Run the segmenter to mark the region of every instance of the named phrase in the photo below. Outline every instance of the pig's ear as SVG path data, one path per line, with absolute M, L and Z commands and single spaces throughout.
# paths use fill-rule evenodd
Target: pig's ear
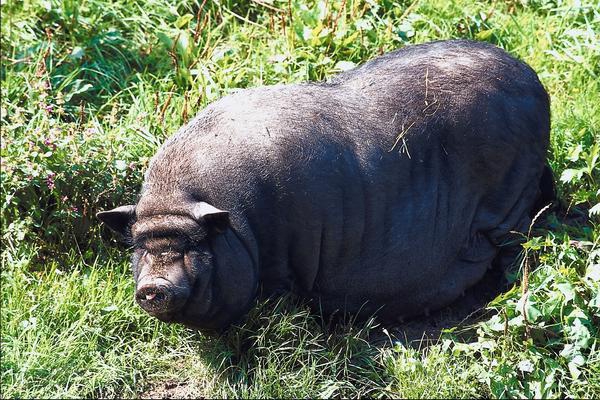
M 213 228 L 220 233 L 226 230 L 229 224 L 229 212 L 227 211 L 221 210 L 205 202 L 198 202 L 193 206 L 192 213 L 193 217 L 198 221 L 204 221 L 209 224 L 209 226 Z
M 108 227 L 126 237 L 128 233 L 127 231 L 130 225 L 130 223 L 135 216 L 135 205 L 124 205 L 126 206 L 121 206 L 109 211 L 103 211 L 96 214 L 97 218 L 104 222 Z

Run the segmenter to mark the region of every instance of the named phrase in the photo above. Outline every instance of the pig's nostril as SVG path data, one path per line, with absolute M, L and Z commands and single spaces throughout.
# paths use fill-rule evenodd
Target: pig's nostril
M 162 291 L 158 291 L 160 292 L 155 292 L 147 294 L 146 296 L 146 300 L 149 301 L 156 302 L 156 303 L 160 302 L 164 300 L 166 296 Z
M 162 302 L 167 297 L 164 289 L 158 286 L 154 285 L 149 285 L 141 288 L 137 291 L 136 296 L 137 300 L 142 303 L 149 305 L 155 305 Z

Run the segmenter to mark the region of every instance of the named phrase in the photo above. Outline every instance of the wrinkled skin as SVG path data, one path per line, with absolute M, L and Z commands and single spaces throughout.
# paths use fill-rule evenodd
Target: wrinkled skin
M 222 329 L 245 314 L 260 290 L 266 294 L 293 291 L 307 298 L 322 311 L 375 312 L 388 319 L 411 316 L 447 305 L 482 278 L 504 242 L 516 239 L 511 231 L 526 232 L 533 212 L 551 189 L 543 186 L 550 126 L 548 97 L 533 70 L 492 45 L 467 41 L 447 41 L 409 47 L 379 57 L 323 83 L 264 87 L 239 91 L 210 105 L 164 144 L 150 164 L 137 206 L 125 206 L 98 214 L 106 224 L 132 240 L 134 247 L 133 265 L 137 301 L 146 311 L 165 321 L 178 322 L 200 329 Z

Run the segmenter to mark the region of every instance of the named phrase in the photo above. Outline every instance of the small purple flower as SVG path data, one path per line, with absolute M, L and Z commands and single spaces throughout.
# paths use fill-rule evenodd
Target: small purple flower
M 91 135 L 89 136 L 96 134 L 97 132 L 96 128 L 92 127 L 88 127 L 84 132 L 85 135 Z
M 52 149 L 52 150 L 56 150 L 57 146 L 58 145 L 54 144 L 50 138 L 45 138 L 44 142 L 43 142 L 45 146 L 46 146 Z
M 49 104 L 48 104 L 44 106 L 44 108 L 47 113 L 51 113 L 53 109 L 53 105 Z
M 74 212 L 78 212 L 78 207 L 74 206 L 70 206 L 69 209 L 69 211 Z
M 52 172 L 48 174 L 46 180 L 47 187 L 51 190 L 53 190 L 55 187 L 55 183 L 54 179 L 56 175 L 56 174 Z
M 129 167 L 130 170 L 134 170 L 136 166 L 136 163 L 135 162 L 131 162 L 128 167 Z

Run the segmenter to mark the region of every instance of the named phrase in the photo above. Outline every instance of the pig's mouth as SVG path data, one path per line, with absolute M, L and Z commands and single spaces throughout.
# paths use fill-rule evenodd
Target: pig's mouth
M 163 306 L 163 304 L 169 303 L 169 299 L 162 293 L 151 293 L 153 292 L 142 295 L 141 299 L 136 293 L 136 300 L 142 309 L 152 316 L 163 322 L 178 322 L 179 317 L 183 314 L 186 304 L 174 307 Z
M 135 294 L 135 298 L 140 307 L 151 315 L 160 319 L 167 318 L 171 315 L 178 312 L 187 302 L 190 295 L 190 289 L 184 286 L 177 286 L 168 280 L 162 277 L 158 277 L 154 278 L 144 277 L 139 283 Z
M 140 303 L 142 303 L 144 309 L 150 309 L 158 307 L 166 302 L 170 296 L 168 295 L 167 290 L 169 289 L 159 286 L 147 286 L 139 289 L 136 293 L 136 300 Z

